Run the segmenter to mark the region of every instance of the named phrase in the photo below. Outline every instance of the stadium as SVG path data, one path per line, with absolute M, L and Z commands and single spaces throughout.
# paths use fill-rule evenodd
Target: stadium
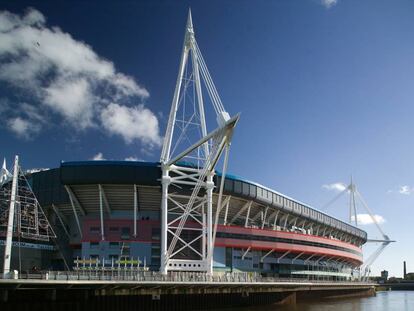
M 138 259 L 152 270 L 158 270 L 160 266 L 161 163 L 120 161 L 61 162 L 60 167 L 30 174 L 28 180 L 58 237 L 57 242 L 67 263 L 71 263 L 70 268 L 74 268 L 76 259 L 86 260 L 103 259 L 109 264 L 113 261 Z M 232 175 L 227 175 L 224 184 L 224 206 L 220 214 L 213 256 L 214 260 L 213 267 L 215 271 L 254 271 L 268 276 L 293 277 L 327 277 L 337 279 L 349 279 L 352 272 L 362 264 L 362 246 L 366 241 L 366 232 L 261 185 Z M 28 256 L 22 256 L 23 271 L 36 266 L 44 269 L 64 269 L 64 260 L 52 243 L 43 244 L 37 241 L 37 248 L 26 246 L 21 247 Z M 12 268 L 18 269 L 17 254 L 12 262 Z M 212 204 L 217 205 L 218 194 L 215 189 Z M 180 258 L 192 258 L 190 253 L 182 252 Z M 216 174 L 216 183 L 220 181 L 220 174 Z
M 255 273 L 267 277 L 347 280 L 356 278 L 363 261 L 362 245 L 367 242 L 367 233 L 357 227 L 326 214 L 301 202 L 259 184 L 226 172 L 230 144 L 239 116 L 230 117 L 223 106 L 196 42 L 190 13 L 188 19 L 179 73 L 159 162 L 121 161 L 96 161 L 62 162 L 59 167 L 32 172 L 22 172 L 18 165 L 17 156 L 12 176 L 4 165 L 0 181 L 0 232 L 4 271 L 63 270 L 103 270 L 138 269 L 158 271 L 163 274 L 176 271 L 214 273 Z M 208 133 L 204 108 L 208 97 L 202 97 L 201 80 L 214 109 L 218 127 Z M 189 134 L 192 126 L 197 128 L 199 137 Z M 185 98 L 195 99 L 192 104 L 185 103 Z M 189 144 L 183 145 L 182 137 L 188 138 Z M 193 92 L 186 98 L 185 92 Z M 222 170 L 216 167 L 222 163 Z

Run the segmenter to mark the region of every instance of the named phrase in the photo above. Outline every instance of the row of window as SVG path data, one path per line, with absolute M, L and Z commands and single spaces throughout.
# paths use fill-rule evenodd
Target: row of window
M 227 192 L 231 192 L 255 199 L 265 204 L 270 204 L 296 214 L 333 227 L 360 237 L 366 239 L 366 232 L 363 231 L 339 220 L 322 213 L 309 207 L 287 198 L 274 192 L 255 185 L 237 180 L 225 179 L 224 190 Z

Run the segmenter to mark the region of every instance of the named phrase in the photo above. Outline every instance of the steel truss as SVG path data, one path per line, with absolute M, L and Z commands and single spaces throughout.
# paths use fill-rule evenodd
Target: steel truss
M 160 271 L 164 274 L 171 270 L 188 271 L 201 271 L 212 274 L 214 239 L 219 213 L 224 204 L 222 195 L 230 145 L 233 130 L 239 118 L 238 116 L 231 118 L 224 108 L 196 42 L 192 23 L 191 12 L 189 12 L 186 28 L 185 37 L 177 81 L 160 159 L 162 172 L 161 233 L 161 262 Z M 218 122 L 218 127 L 210 133 L 207 132 L 201 81 L 203 82 Z M 223 169 L 215 220 L 213 225 L 213 196 L 215 168 L 225 150 Z
M 343 194 L 348 193 L 349 195 L 349 222 L 351 225 L 353 221 L 358 228 L 358 223 L 357 202 L 359 202 L 368 214 L 375 225 L 379 233 L 382 235 L 383 239 L 368 239 L 367 242 L 376 243 L 381 243 L 377 249 L 365 260 L 360 269 L 361 271 L 360 278 L 367 279 L 369 275 L 371 266 L 388 245 L 396 241 L 390 239 L 388 235 L 385 234 L 373 213 L 360 193 L 357 188 L 351 176 L 351 181 L 349 185 L 335 197 L 324 206 L 324 210 L 325 209 L 339 199 Z
M 0 188 L 0 227 L 7 227 L 5 251 L 4 252 L 4 264 L 3 271 L 6 276 L 10 271 L 12 239 L 15 231 L 19 238 L 44 241 L 50 241 L 51 238 L 57 238 L 47 218 L 35 196 L 24 174 L 19 165 L 19 160 L 17 155 L 15 158 L 12 182 L 4 183 Z

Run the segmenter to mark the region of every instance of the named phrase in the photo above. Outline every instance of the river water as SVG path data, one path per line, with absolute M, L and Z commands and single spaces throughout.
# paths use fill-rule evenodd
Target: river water
M 296 305 L 286 306 L 276 306 L 254 307 L 234 309 L 230 309 L 233 311 L 414 311 L 414 291 L 390 291 L 386 292 L 378 292 L 376 297 L 346 299 L 334 300 L 326 300 L 319 302 L 315 302 L 297 303 Z

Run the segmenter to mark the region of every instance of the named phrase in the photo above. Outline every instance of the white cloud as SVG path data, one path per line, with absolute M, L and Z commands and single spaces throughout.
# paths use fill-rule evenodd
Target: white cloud
M 46 89 L 45 103 L 61 114 L 70 122 L 83 129 L 92 125 L 94 97 L 90 89 L 89 83 L 84 77 L 76 80 L 70 81 L 66 79 L 63 79 L 56 81 Z
M 411 187 L 407 185 L 403 185 L 402 187 L 401 185 L 398 191 L 398 193 L 406 195 L 410 195 L 413 191 L 414 193 L 414 188 L 411 188 Z
M 372 218 L 369 214 L 357 214 L 357 220 L 358 224 L 363 225 L 375 224 Z M 373 216 L 378 224 L 381 224 L 385 222 L 385 220 L 383 216 L 377 215 L 373 215 Z M 355 216 L 353 216 L 351 217 L 352 221 L 355 221 Z
M 37 133 L 40 129 L 39 125 L 33 124 L 28 120 L 18 117 L 7 120 L 7 124 L 8 128 L 12 131 L 19 137 L 27 139 L 31 138 L 33 134 Z
M 115 103 L 110 103 L 101 113 L 101 118 L 103 126 L 111 133 L 117 134 L 123 137 L 123 138 L 127 143 L 131 143 L 134 139 L 138 139 L 151 146 L 160 146 L 161 140 L 159 133 L 158 120 L 153 113 L 142 105 L 138 105 L 137 107 L 131 107 L 121 106 Z
M 26 14 L 23 19 L 23 23 L 24 22 L 28 25 L 33 25 L 40 26 L 44 24 L 45 22 L 46 21 L 44 16 L 38 11 L 32 8 L 29 8 Z
M 102 152 L 100 152 L 98 153 L 91 158 L 91 160 L 98 161 L 102 160 L 106 160 L 104 157 Z
M 152 112 L 141 104 L 136 108 L 130 108 L 131 102 L 140 102 L 149 96 L 149 92 L 132 77 L 117 71 L 113 63 L 97 55 L 91 46 L 74 38 L 57 27 L 47 27 L 45 18 L 42 13 L 34 9 L 28 9 L 25 15 L 21 16 L 5 11 L 0 11 L 0 82 L 6 83 L 19 91 L 19 95 L 25 101 L 29 102 L 32 108 L 32 112 L 49 118 L 47 123 L 51 122 L 51 113 L 61 116 L 67 125 L 79 130 L 84 130 L 90 127 L 101 127 L 112 134 L 120 134 L 128 143 L 136 139 L 144 144 L 159 145 L 158 124 L 158 119 Z M 117 116 L 124 111 L 131 112 L 134 116 L 126 120 L 134 123 L 131 130 L 116 122 Z M 20 115 L 11 116 L 23 120 L 23 116 L 27 117 L 29 122 L 36 120 L 26 114 L 23 109 L 19 109 Z M 108 125 L 101 115 L 108 115 L 108 111 L 111 117 L 112 125 Z M 46 122 L 36 124 L 39 130 Z M 135 124 L 138 120 L 139 125 Z
M 37 109 L 34 106 L 27 103 L 21 103 L 19 104 L 18 105 L 18 110 L 19 110 L 21 114 L 25 115 L 33 123 L 38 125 L 40 130 L 40 125 L 46 122 L 45 116 Z
M 344 191 L 347 187 L 344 183 L 338 182 L 336 183 L 322 185 L 322 189 L 323 188 L 327 190 L 333 191 L 337 191 L 339 192 Z
M 414 187 L 412 187 L 408 185 L 402 185 L 397 190 L 391 189 L 393 190 L 388 190 L 387 193 L 396 193 L 404 195 L 412 195 L 410 194 L 414 193 Z
M 134 156 L 131 156 L 127 157 L 123 160 L 128 161 L 140 161 L 140 159 L 138 157 Z
M 320 0 L 322 5 L 326 7 L 327 8 L 329 8 L 337 4 L 338 2 L 338 0 Z

